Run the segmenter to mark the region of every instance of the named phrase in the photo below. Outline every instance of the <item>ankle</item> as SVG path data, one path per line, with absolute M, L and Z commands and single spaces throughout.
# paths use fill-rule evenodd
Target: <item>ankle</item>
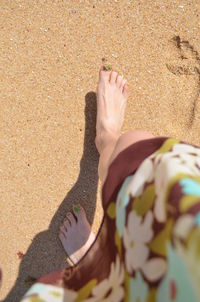
M 101 131 L 101 133 L 100 134 L 96 136 L 95 140 L 95 144 L 100 155 L 104 150 L 104 149 L 108 147 L 109 146 L 113 145 L 113 150 L 116 143 L 119 138 L 120 134 L 118 133 L 111 133 L 107 131 Z

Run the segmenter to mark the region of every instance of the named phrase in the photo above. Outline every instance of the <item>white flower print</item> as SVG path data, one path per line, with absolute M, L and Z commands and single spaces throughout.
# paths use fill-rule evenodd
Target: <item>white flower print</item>
M 148 260 L 142 268 L 142 271 L 145 277 L 150 281 L 156 281 L 162 277 L 166 272 L 167 266 L 166 260 L 162 259 L 164 258 L 159 258 L 155 257 L 157 258 L 153 258 L 149 260 Z
M 127 228 L 124 229 L 123 239 L 124 245 L 126 249 L 125 260 L 127 271 L 131 274 L 135 270 L 143 267 L 149 255 L 149 249 L 146 244 L 151 240 L 153 236 L 152 225 L 153 219 L 153 215 L 151 211 L 148 212 L 142 223 L 142 217 L 137 215 L 135 211 L 130 211 L 128 218 Z
M 26 294 L 23 299 L 22 301 L 24 302 L 28 302 L 32 301 L 32 295 L 38 294 L 38 300 L 52 302 L 61 302 L 65 301 L 65 297 L 67 297 L 67 302 L 74 302 L 76 299 L 78 295 L 77 292 L 74 291 L 69 289 L 66 289 L 51 285 L 40 283 L 35 283 Z
M 173 232 L 174 232 L 174 234 L 177 238 L 184 239 L 186 238 L 188 234 L 194 226 L 195 224 L 195 220 L 193 215 L 189 214 L 185 214 L 185 215 L 179 217 L 175 224 Z
M 174 145 L 172 150 L 179 153 L 179 154 L 182 153 L 192 153 L 197 155 L 200 156 L 200 148 L 197 148 L 193 146 L 185 144 L 176 144 Z
M 155 170 L 156 170 L 155 175 L 155 192 L 157 196 L 155 203 L 155 215 L 156 219 L 160 222 L 164 222 L 166 219 L 165 206 L 164 201 L 167 187 L 170 179 L 171 179 L 176 175 L 180 173 L 182 173 L 187 174 L 192 176 L 197 175 L 197 169 L 194 169 L 194 160 L 193 162 L 194 157 L 191 155 L 184 156 L 184 154 L 183 153 L 181 157 L 174 157 L 178 154 L 171 152 L 163 155 L 160 162 L 156 167 Z M 183 157 L 185 158 L 186 164 L 182 164 Z
M 143 191 L 145 183 L 148 183 L 154 180 L 155 182 L 155 191 L 156 195 L 155 208 L 155 215 L 156 219 L 160 222 L 165 222 L 166 218 L 164 199 L 166 193 L 167 187 L 171 178 L 180 173 L 187 174 L 193 176 L 200 176 L 200 148 L 196 148 L 185 144 L 175 144 L 171 151 L 161 154 L 155 153 L 145 159 L 138 169 L 134 175 L 127 188 L 127 194 L 131 194 L 133 197 L 137 197 L 141 195 Z
M 177 152 L 182 160 L 182 162 L 183 162 L 190 166 L 190 168 L 195 174 L 200 175 L 200 148 L 196 148 L 196 147 L 185 144 L 175 144 L 173 148 L 173 152 Z M 194 165 L 196 164 L 197 166 Z
M 182 165 L 181 160 L 181 159 L 177 157 L 173 157 L 173 153 L 172 155 L 171 153 L 171 158 L 169 157 L 170 153 L 165 155 L 164 154 L 161 161 L 156 168 L 155 179 L 155 192 L 157 197 L 155 203 L 155 215 L 156 219 L 160 222 L 164 222 L 166 219 L 164 200 L 168 183 L 170 179 L 174 176 L 179 173 L 182 173 L 191 174 L 191 173 L 190 169 L 186 166 Z
M 126 206 L 128 205 L 130 196 L 127 193 L 127 188 L 129 184 L 132 179 L 132 176 L 130 176 L 126 178 L 118 194 L 116 204 L 116 226 L 120 237 L 122 237 L 125 224 L 126 216 Z
M 111 270 L 108 279 L 103 280 L 102 282 L 92 289 L 92 294 L 94 296 L 88 299 L 84 301 L 86 302 L 118 302 L 122 301 L 122 300 L 124 296 L 124 289 L 122 285 L 122 284 L 124 280 L 125 273 L 123 264 L 120 261 L 119 255 L 117 255 L 116 262 L 111 264 Z
M 152 160 L 149 158 L 148 158 L 143 161 L 143 162 L 132 178 L 132 180 L 128 186 L 127 188 L 127 192 L 128 196 L 130 193 L 133 197 L 137 197 L 141 195 L 143 191 L 145 183 L 153 181 L 154 177 L 154 172 Z

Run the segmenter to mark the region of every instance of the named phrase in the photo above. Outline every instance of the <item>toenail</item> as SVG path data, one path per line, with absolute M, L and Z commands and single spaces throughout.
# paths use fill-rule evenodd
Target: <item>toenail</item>
M 112 69 L 112 65 L 105 65 L 107 66 L 103 66 L 103 70 L 107 71 L 111 71 Z
M 80 212 L 81 209 L 80 206 L 76 205 L 77 206 L 73 206 L 74 211 L 76 212 Z

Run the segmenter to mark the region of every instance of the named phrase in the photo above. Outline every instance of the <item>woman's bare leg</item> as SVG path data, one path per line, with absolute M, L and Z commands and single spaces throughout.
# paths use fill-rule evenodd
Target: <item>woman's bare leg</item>
M 98 169 L 99 177 L 103 185 L 106 178 L 108 170 L 109 165 L 118 154 L 126 148 L 132 144 L 138 141 L 155 137 L 151 133 L 143 130 L 138 130 L 130 131 L 124 134 L 120 135 L 121 128 L 123 124 L 126 105 L 128 93 L 127 81 L 116 72 L 114 71 L 104 71 L 102 67 L 99 74 L 99 80 L 97 88 L 97 117 L 96 136 L 95 143 L 100 155 L 99 165 Z
M 109 166 L 119 153 L 134 143 L 135 143 L 141 140 L 149 139 L 154 137 L 152 133 L 142 130 L 134 130 L 125 133 L 121 135 L 118 139 L 114 140 L 110 140 L 109 144 L 103 149 L 102 150 L 100 154 L 99 167 L 98 166 L 99 177 L 102 183 L 103 184 L 106 178 L 108 171 Z
M 98 170 L 100 179 L 103 183 L 107 175 L 109 165 L 114 158 L 124 149 L 134 142 L 147 138 L 153 137 L 150 133 L 137 130 L 126 133 L 120 136 L 121 127 L 122 127 L 128 94 L 127 81 L 115 71 L 110 72 L 104 71 L 102 66 L 99 75 L 99 80 L 97 88 L 97 119 L 95 144 L 100 154 L 100 158 Z M 73 212 L 67 213 L 66 218 L 60 229 L 59 237 L 66 252 L 70 258 L 73 264 L 75 264 L 83 257 L 94 241 L 95 236 L 92 232 L 84 210 L 80 205 L 74 207 Z

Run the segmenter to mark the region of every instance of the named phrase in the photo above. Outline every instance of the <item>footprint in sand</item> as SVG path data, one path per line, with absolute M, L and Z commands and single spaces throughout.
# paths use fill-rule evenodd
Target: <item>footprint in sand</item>
M 173 74 L 178 77 L 185 76 L 188 86 L 190 90 L 190 97 L 187 97 L 187 91 L 182 91 L 179 96 L 182 97 L 181 93 L 186 97 L 185 101 L 191 103 L 187 103 L 185 108 L 189 109 L 189 117 L 187 123 L 187 127 L 191 128 L 193 124 L 195 119 L 197 119 L 197 113 L 200 109 L 196 107 L 200 96 L 200 55 L 189 42 L 180 38 L 180 36 L 174 36 L 172 40 L 170 41 L 173 48 L 173 55 L 166 64 L 167 69 Z M 187 114 L 188 117 L 188 109 Z M 178 115 L 178 109 L 177 112 Z M 199 108 L 199 103 L 198 106 Z

